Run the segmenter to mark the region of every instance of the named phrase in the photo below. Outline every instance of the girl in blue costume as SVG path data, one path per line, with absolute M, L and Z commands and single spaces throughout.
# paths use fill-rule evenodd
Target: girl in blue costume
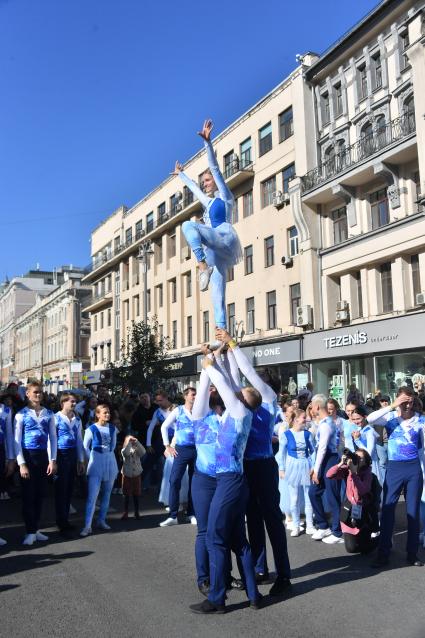
M 117 429 L 110 422 L 111 417 L 109 407 L 104 404 L 99 404 L 95 410 L 96 423 L 91 425 L 86 429 L 84 439 L 84 449 L 89 460 L 87 469 L 88 485 L 88 494 L 86 506 L 85 525 L 79 536 L 85 537 L 92 533 L 92 521 L 95 509 L 96 501 L 100 492 L 100 509 L 97 523 L 98 527 L 104 530 L 111 530 L 110 526 L 106 522 L 106 517 L 108 510 L 111 493 L 118 471 L 117 461 L 114 453 L 117 437 Z
M 384 480 L 384 475 L 382 473 L 376 448 L 379 435 L 375 430 L 372 425 L 369 425 L 366 419 L 367 414 L 365 409 L 361 406 L 357 406 L 354 410 L 350 420 L 360 429 L 358 429 L 352 432 L 352 437 L 355 447 L 361 449 L 365 449 L 370 455 L 372 462 L 372 471 L 378 479 L 382 487 Z
M 209 167 L 203 174 L 203 190 L 184 173 L 182 165 L 176 161 L 174 172 L 200 201 L 204 209 L 203 218 L 203 224 L 191 221 L 184 222 L 182 226 L 183 233 L 197 260 L 199 269 L 199 282 L 201 291 L 207 290 L 210 279 L 211 283 L 215 323 L 217 327 L 226 328 L 226 315 L 225 292 L 227 270 L 240 261 L 242 254 L 240 243 L 237 234 L 231 224 L 234 197 L 226 184 L 219 168 L 211 142 L 211 134 L 213 126 L 212 120 L 206 120 L 199 135 L 203 138 L 207 154 Z

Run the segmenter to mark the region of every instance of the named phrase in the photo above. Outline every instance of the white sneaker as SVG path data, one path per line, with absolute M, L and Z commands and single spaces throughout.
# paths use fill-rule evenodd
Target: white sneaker
M 45 541 L 49 540 L 49 537 L 46 535 L 42 533 L 38 530 L 35 535 L 37 541 Z
M 168 514 L 170 512 L 170 508 L 167 506 L 166 505 L 165 510 Z
M 161 527 L 164 527 L 176 525 L 178 524 L 178 519 L 169 517 L 158 525 Z
M 69 513 L 70 515 L 78 513 L 77 512 L 77 511 L 75 507 L 71 504 L 70 503 Z
M 208 289 L 209 283 L 210 278 L 213 271 L 213 267 L 208 267 L 208 268 L 199 272 L 199 276 L 198 277 L 199 281 L 199 285 L 200 291 L 205 291 Z
M 322 542 L 326 543 L 327 544 L 340 544 L 344 543 L 344 539 L 341 537 L 337 537 L 332 534 L 331 534 L 327 536 L 323 538 L 322 537 Z
M 24 539 L 22 544 L 25 545 L 33 545 L 36 540 L 36 534 L 27 534 Z
M 332 534 L 331 530 L 328 528 L 323 530 L 319 529 L 314 532 L 311 537 L 314 541 L 315 540 L 319 541 L 326 537 L 331 535 Z
M 106 531 L 111 530 L 111 528 L 106 522 L 102 520 L 98 520 L 97 523 L 97 527 L 101 529 Z
M 86 537 L 91 534 L 92 534 L 92 528 L 90 527 L 85 527 L 81 530 L 80 535 L 80 537 Z
M 118 488 L 113 488 L 111 493 L 113 494 L 111 495 L 116 495 L 118 492 Z
M 313 535 L 317 531 L 315 527 L 311 526 L 306 528 L 306 534 L 309 535 Z
M 3 546 L 7 544 L 7 541 L 4 539 L 0 537 L 0 546 Z
M 291 521 L 289 521 L 285 523 L 286 529 L 289 530 L 293 530 L 293 522 Z
M 192 525 L 197 525 L 197 521 L 195 516 L 193 514 L 192 516 L 189 516 L 185 519 Z
M 292 537 L 296 537 L 300 536 L 300 528 L 298 527 L 293 527 L 293 528 L 290 535 Z

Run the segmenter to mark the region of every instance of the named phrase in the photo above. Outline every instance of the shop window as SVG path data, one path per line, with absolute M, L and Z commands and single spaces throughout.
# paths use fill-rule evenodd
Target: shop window
M 425 382 L 425 351 L 420 351 L 411 353 L 380 356 L 376 357 L 377 379 L 377 386 L 383 394 L 387 394 L 394 400 L 399 388 L 404 385 L 410 387 L 417 392 L 420 392 Z
M 381 281 L 382 303 L 382 312 L 384 313 L 393 311 L 393 298 L 392 283 L 391 262 L 387 262 L 380 266 Z
M 348 231 L 347 210 L 345 206 L 331 212 L 331 218 L 333 222 L 333 238 L 334 244 L 338 244 L 348 239 Z
M 379 228 L 388 224 L 389 222 L 389 207 L 388 202 L 387 189 L 385 188 L 370 194 L 369 198 L 371 210 L 371 220 L 372 230 Z
M 301 288 L 299 283 L 290 286 L 290 318 L 292 326 L 297 324 L 297 309 L 301 304 Z

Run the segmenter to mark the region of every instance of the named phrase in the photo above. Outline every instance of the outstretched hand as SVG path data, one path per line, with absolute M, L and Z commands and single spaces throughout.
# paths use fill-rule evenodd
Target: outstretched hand
M 232 338 L 230 334 L 223 328 L 216 328 L 215 334 L 215 338 L 219 341 L 221 341 L 225 344 L 229 343 L 230 342 Z
M 178 161 L 176 161 L 174 171 L 173 171 L 169 174 L 175 176 L 179 175 L 179 173 L 183 171 L 183 165 Z
M 202 137 L 205 141 L 210 141 L 212 129 L 213 129 L 213 123 L 211 119 L 207 119 L 204 123 L 201 131 L 198 131 L 198 135 Z

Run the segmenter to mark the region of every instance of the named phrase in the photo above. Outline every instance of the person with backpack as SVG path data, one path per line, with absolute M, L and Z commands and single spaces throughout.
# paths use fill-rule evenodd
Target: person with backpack
M 378 538 L 371 535 L 379 530 L 378 516 L 381 488 L 378 479 L 372 472 L 372 459 L 366 449 L 359 449 L 353 454 L 347 447 L 344 451 L 340 462 L 329 469 L 326 474 L 328 479 L 342 480 L 346 482 L 346 498 L 341 508 L 341 524 L 346 552 L 351 553 L 358 553 L 367 554 L 377 547 Z

